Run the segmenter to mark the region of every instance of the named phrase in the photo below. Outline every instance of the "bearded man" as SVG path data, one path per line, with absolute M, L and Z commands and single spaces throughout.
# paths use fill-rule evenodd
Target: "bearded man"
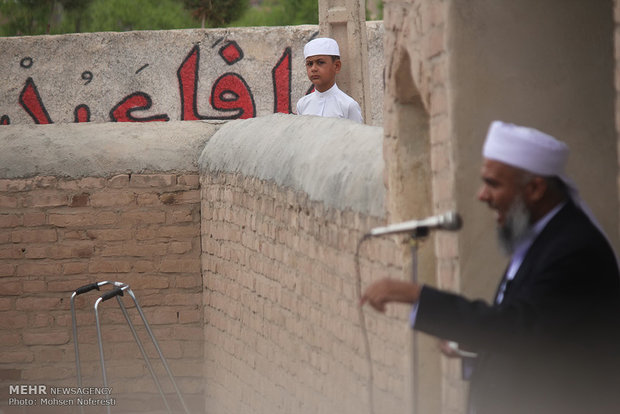
M 413 303 L 412 324 L 414 329 L 458 343 L 462 348 L 477 354 L 471 378 L 468 413 L 483 414 L 533 413 L 550 414 L 620 413 L 620 279 L 616 257 L 606 237 L 583 202 L 579 198 L 574 184 L 563 174 L 569 151 L 565 144 L 538 130 L 495 121 L 491 124 L 483 149 L 482 186 L 477 197 L 495 212 L 500 247 L 510 256 L 510 262 L 498 287 L 494 302 L 490 304 L 426 286 L 393 279 L 384 279 L 369 285 L 360 300 L 383 312 L 388 302 Z

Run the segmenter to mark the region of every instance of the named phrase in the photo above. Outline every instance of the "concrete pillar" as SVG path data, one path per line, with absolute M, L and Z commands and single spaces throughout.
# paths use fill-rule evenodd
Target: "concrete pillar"
M 319 0 L 319 27 L 321 36 L 334 38 L 339 43 L 342 63 L 342 69 L 337 78 L 338 86 L 357 101 L 361 107 L 365 122 L 369 121 L 371 117 L 370 104 L 370 92 L 368 62 L 368 47 L 365 20 L 365 0 Z

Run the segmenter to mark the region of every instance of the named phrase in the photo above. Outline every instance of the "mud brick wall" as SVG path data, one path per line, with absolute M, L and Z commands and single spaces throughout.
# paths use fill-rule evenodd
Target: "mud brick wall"
M 209 413 L 364 413 L 369 412 L 369 366 L 359 314 L 359 297 L 355 266 L 355 253 L 358 242 L 368 229 L 386 223 L 380 213 L 383 203 L 381 129 L 354 125 L 350 122 L 313 117 L 274 116 L 224 126 L 209 141 L 201 158 L 202 225 L 202 260 L 204 291 L 206 405 Z M 364 308 L 372 360 L 375 412 L 394 413 L 406 411 L 410 395 L 408 306 L 390 308 L 388 317 Z M 382 276 L 400 277 L 403 273 L 401 251 L 390 238 L 369 240 L 362 244 L 360 259 L 362 287 Z M 352 186 L 348 180 L 366 174 L 373 178 L 365 184 Z M 365 194 L 371 202 L 355 204 L 355 190 Z M 275 150 L 279 163 L 274 165 L 269 157 Z M 312 156 L 313 150 L 322 153 L 321 157 Z
M 74 288 L 96 281 L 117 280 L 131 284 L 193 413 L 260 413 L 370 412 L 370 386 L 376 411 L 394 413 L 410 410 L 411 388 L 411 332 L 407 323 L 409 306 L 391 307 L 386 316 L 365 308 L 360 319 L 358 281 L 355 269 L 355 250 L 362 235 L 374 226 L 385 224 L 382 142 L 383 128 L 360 125 L 344 120 L 279 114 L 218 125 L 197 121 L 134 125 L 92 124 L 33 126 L 10 125 L 0 131 L 0 205 L 1 325 L 0 388 L 6 394 L 11 384 L 76 385 L 69 299 Z M 100 305 L 108 377 L 118 413 L 162 412 L 163 406 L 120 311 L 112 300 Z M 383 276 L 402 277 L 406 272 L 399 238 L 366 240 L 360 253 L 362 287 Z M 101 386 L 93 303 L 98 294 L 91 292 L 76 298 L 84 386 Z M 123 298 L 150 356 L 156 357 L 130 300 Z M 181 411 L 168 381 L 162 380 L 176 413 Z M 67 412 L 67 407 L 38 407 L 27 412 Z M 7 407 L 8 395 L 1 395 L 5 413 L 22 412 L 21 407 Z M 368 332 L 370 355 L 365 346 L 363 326 Z M 153 359 L 156 371 L 163 377 L 163 368 Z M 102 407 L 89 407 L 86 412 L 102 412 Z
M 358 294 L 354 262 L 356 246 L 366 229 L 383 224 L 381 220 L 352 212 L 326 208 L 321 202 L 312 201 L 303 193 L 280 187 L 270 182 L 235 174 L 216 174 L 203 177 L 203 211 L 208 212 L 202 218 L 205 290 L 205 320 L 206 400 L 211 413 L 249 413 L 253 412 L 296 413 L 336 412 L 341 413 L 368 413 L 368 366 L 358 311 Z M 373 363 L 376 406 L 384 413 L 399 412 L 406 404 L 406 382 L 407 330 L 406 315 L 400 314 L 398 319 L 387 319 L 364 309 L 368 322 Z M 364 286 L 379 276 L 399 277 L 399 251 L 388 241 L 372 240 L 363 245 L 361 262 Z
M 20 140 L 4 135 L 3 146 L 8 149 L 14 141 L 31 147 L 31 152 L 19 161 L 23 169 L 33 163 L 55 175 L 0 178 L 0 357 L 1 412 L 22 412 L 20 407 L 7 407 L 9 385 L 15 384 L 43 384 L 48 388 L 59 386 L 77 386 L 70 306 L 70 294 L 80 286 L 99 281 L 118 281 L 130 284 L 192 412 L 204 411 L 202 371 L 203 350 L 202 283 L 200 272 L 200 201 L 199 178 L 195 168 L 180 168 L 178 172 L 123 172 L 107 175 L 105 160 L 109 157 L 119 164 L 125 156 L 135 167 L 167 145 L 172 145 L 176 152 L 168 152 L 168 160 L 186 156 L 185 149 L 172 133 L 179 125 L 165 126 L 118 126 L 102 131 L 106 136 L 105 150 L 89 142 L 98 138 L 96 126 L 47 126 L 34 131 L 32 140 L 22 134 L 27 127 L 9 127 Z M 161 412 L 164 406 L 116 300 L 110 300 L 99 305 L 108 381 L 117 402 L 113 412 Z M 93 291 L 76 297 L 76 310 L 84 386 L 101 387 L 102 383 L 93 306 L 97 297 L 109 287 L 102 287 L 100 292 Z M 180 412 L 178 401 L 133 303 L 126 294 L 123 301 L 175 411 Z M 86 171 L 97 161 L 104 168 L 100 171 L 87 171 L 92 176 L 79 176 L 67 160 L 84 151 L 89 164 L 76 157 L 72 160 Z M 66 157 L 46 164 L 37 159 L 37 153 L 51 157 L 59 148 L 65 148 Z M 78 412 L 76 408 L 39 406 L 26 412 Z M 137 146 L 134 160 L 121 154 L 122 143 Z M 186 122 L 182 133 L 190 136 L 205 127 Z M 164 142 L 155 152 L 155 134 L 163 135 Z M 103 407 L 87 407 L 86 412 L 102 412 Z M 116 128 L 116 138 L 107 133 Z M 90 154 L 84 147 L 90 148 L 99 155 Z M 132 169 L 116 166 L 121 171 Z

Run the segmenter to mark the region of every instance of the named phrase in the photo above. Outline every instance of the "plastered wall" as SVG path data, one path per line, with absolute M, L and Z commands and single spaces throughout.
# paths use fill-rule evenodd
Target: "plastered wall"
M 115 32 L 42 36 L 0 38 L 0 70 L 4 80 L 0 89 L 0 124 L 38 124 L 88 122 L 152 122 L 174 120 L 217 120 L 244 119 L 274 113 L 293 113 L 298 100 L 312 87 L 306 75 L 302 52 L 304 44 L 318 34 L 318 26 L 302 26 L 154 31 Z M 382 118 L 382 97 L 383 27 L 380 21 L 367 24 L 372 86 L 368 124 L 380 125 Z

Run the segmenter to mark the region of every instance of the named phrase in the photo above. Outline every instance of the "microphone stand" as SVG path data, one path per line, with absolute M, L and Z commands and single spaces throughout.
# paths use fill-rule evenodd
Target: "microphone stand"
M 410 238 L 409 242 L 411 251 L 412 262 L 411 267 L 411 282 L 418 284 L 418 249 L 420 241 L 421 241 L 429 235 L 429 231 L 428 227 L 419 227 L 410 233 Z M 417 338 L 417 333 L 414 328 L 412 331 L 412 360 L 411 364 L 412 372 L 412 390 L 414 398 L 413 397 L 412 405 L 413 413 L 416 414 L 419 412 L 418 398 L 419 400 L 419 385 L 418 381 L 419 357 Z

